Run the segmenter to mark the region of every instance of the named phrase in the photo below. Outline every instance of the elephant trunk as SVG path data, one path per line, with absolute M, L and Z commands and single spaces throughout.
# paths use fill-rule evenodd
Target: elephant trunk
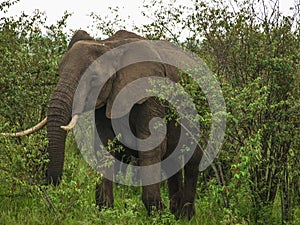
M 75 88 L 72 88 L 72 85 L 67 85 L 60 81 L 58 84 L 49 104 L 48 112 L 47 131 L 48 144 L 47 151 L 49 159 L 49 163 L 47 167 L 47 172 L 46 177 L 48 184 L 58 185 L 61 179 L 62 175 L 64 160 L 65 143 L 66 139 L 67 132 L 60 127 L 66 125 L 69 121 L 71 117 L 72 111 L 72 105 Z

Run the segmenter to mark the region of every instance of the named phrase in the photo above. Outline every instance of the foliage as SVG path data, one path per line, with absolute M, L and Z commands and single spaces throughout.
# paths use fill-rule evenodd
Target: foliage
M 0 65 L 1 69 L 0 76 L 1 95 L 0 112 L 0 128 L 1 132 L 13 132 L 31 127 L 46 116 L 46 111 L 50 96 L 58 80 L 58 65 L 61 55 L 65 52 L 67 40 L 67 36 L 62 31 L 66 24 L 67 14 L 55 25 L 49 26 L 45 26 L 46 16 L 39 11 L 35 11 L 31 16 L 24 14 L 24 13 L 17 18 L 3 17 L 0 21 L 0 48 L 1 56 Z M 44 150 L 46 146 L 45 132 L 43 131 L 36 135 L 15 139 L 8 139 L 1 136 L 0 141 L 1 148 L 0 155 L 0 160 L 1 200 L 7 198 L 13 200 L 18 197 L 27 196 L 30 198 L 36 195 L 44 178 L 44 169 L 47 162 L 47 157 Z M 6 1 L 1 4 L 0 9 L 5 12 L 7 8 L 19 1 Z M 46 31 L 46 35 L 42 32 Z
M 167 39 L 190 50 L 205 61 L 220 81 L 227 108 L 227 121 L 226 138 L 222 150 L 212 166 L 199 175 L 199 180 L 196 205 L 197 215 L 190 222 L 177 220 L 166 210 L 148 217 L 140 199 L 141 194 L 139 188 L 115 185 L 116 201 L 115 208 L 99 212 L 94 202 L 94 193 L 95 183 L 101 179 L 84 161 L 76 149 L 72 137 L 68 136 L 64 178 L 60 187 L 43 186 L 44 167 L 47 162 L 47 156 L 43 153 L 47 143 L 44 131 L 31 136 L 15 139 L 0 137 L 0 186 L 1 206 L 0 223 L 11 224 L 187 224 L 300 224 L 300 194 L 299 115 L 300 98 L 299 87 L 300 75 L 299 6 L 295 5 L 295 13 L 290 16 L 282 15 L 276 1 L 267 2 L 231 1 L 231 7 L 218 0 L 209 1 L 193 0 L 189 6 L 180 6 L 173 0 L 168 1 L 152 0 L 144 2 L 144 15 L 151 21 L 139 27 L 135 26 L 133 30 L 151 39 Z M 32 16 L 23 14 L 16 18 L 3 17 L 0 21 L 0 64 L 1 68 L 0 83 L 0 132 L 10 132 L 20 130 L 30 127 L 45 116 L 48 102 L 58 79 L 58 63 L 66 49 L 68 36 L 64 31 L 69 14 L 68 13 L 55 25 L 45 26 L 46 16 L 37 10 Z M 119 8 L 111 9 L 114 20 L 93 14 L 94 28 L 103 36 L 111 34 L 120 28 L 126 28 L 126 23 L 118 15 Z M 198 111 L 203 112 L 200 116 L 202 129 L 207 130 L 210 125 L 210 115 L 205 97 L 194 83 L 190 82 L 183 87 L 194 99 Z M 0 9 L 3 13 L 13 4 L 17 4 L 17 0 L 0 3 Z M 164 203 L 168 202 L 165 184 L 162 184 Z
M 2 125 L 2 131 L 11 130 L 11 126 L 20 129 L 24 129 L 29 123 L 34 124 L 46 115 L 45 110 L 48 104 L 50 94 L 58 81 L 58 66 L 59 60 L 66 48 L 66 35 L 62 33 L 62 29 L 65 25 L 68 13 L 55 25 L 48 27 L 45 24 L 45 15 L 36 10 L 32 16 L 23 14 L 16 20 L 13 18 L 2 18 L 0 22 L 0 29 L 1 41 L 0 45 L 1 57 L 1 73 L 0 80 L 2 101 L 1 102 L 0 112 L 1 118 L 5 118 L 6 123 Z M 42 31 L 43 27 L 47 32 L 46 37 Z
M 228 114 L 227 142 L 223 145 L 224 152 L 221 156 L 221 162 L 225 167 L 223 173 L 225 174 L 226 186 L 232 190 L 225 205 L 233 209 L 238 209 L 241 201 L 238 197 L 242 193 L 248 193 L 247 198 L 253 209 L 249 213 L 251 219 L 257 223 L 266 223 L 266 218 L 270 218 L 276 197 L 280 195 L 281 199 L 281 218 L 283 223 L 291 220 L 293 209 L 300 203 L 293 200 L 299 192 L 299 172 L 295 172 L 294 168 L 299 168 L 299 159 L 295 161 L 295 156 L 299 150 L 299 52 L 299 37 L 298 30 L 293 29 L 293 23 L 297 23 L 294 18 L 280 15 L 275 6 L 272 8 L 274 15 L 263 15 L 263 21 L 253 10 L 253 6 L 249 3 L 241 7 L 239 11 L 230 13 L 226 8 L 206 10 L 198 11 L 194 18 L 200 15 L 201 23 L 195 20 L 193 26 L 198 26 L 205 36 L 199 54 L 209 55 L 209 59 L 223 85 L 223 93 L 226 99 Z M 272 217 L 268 223 L 273 223 Z M 246 200 L 244 195 L 240 196 Z

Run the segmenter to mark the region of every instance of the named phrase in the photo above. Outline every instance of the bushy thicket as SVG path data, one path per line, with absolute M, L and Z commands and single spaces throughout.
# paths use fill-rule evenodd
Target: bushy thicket
M 0 20 L 0 66 L 1 70 L 0 75 L 0 94 L 1 98 L 0 105 L 0 128 L 1 132 L 16 132 L 20 130 L 24 130 L 34 125 L 46 116 L 49 98 L 58 80 L 58 67 L 60 58 L 66 49 L 67 39 L 67 35 L 62 31 L 65 26 L 68 15 L 66 13 L 56 25 L 46 26 L 46 15 L 36 10 L 32 15 L 23 14 L 16 17 L 2 17 Z M 41 186 L 42 179 L 47 158 L 45 151 L 46 144 L 45 131 L 41 131 L 35 135 L 15 139 L 0 137 L 0 144 L 1 148 L 0 155 L 0 186 L 1 198 L 3 201 L 7 197 L 14 199 L 15 197 L 33 193 L 33 195 L 37 194 L 36 190 Z M 5 13 L 11 5 L 15 4 L 19 1 L 5 1 L 0 4 L 0 10 Z
M 234 1 L 230 7 L 218 0 L 209 3 L 197 0 L 189 7 L 178 6 L 174 1 L 164 1 L 152 0 L 144 3 L 144 15 L 154 19 L 148 24 L 133 28 L 136 32 L 151 39 L 167 39 L 191 51 L 204 60 L 216 75 L 221 85 L 227 108 L 227 119 L 226 138 L 219 154 L 213 165 L 199 176 L 197 213 L 206 212 L 206 217 L 201 216 L 200 224 L 271 224 L 300 223 L 300 137 L 299 133 L 300 121 L 300 101 L 299 94 L 300 69 L 299 64 L 300 60 L 299 5 L 291 16 L 282 15 L 277 2 L 258 1 L 253 3 L 246 1 Z M 0 79 L 0 132 L 13 131 L 29 127 L 44 117 L 47 105 L 58 78 L 57 72 L 59 60 L 65 51 L 68 37 L 64 30 L 68 16 L 68 13 L 55 25 L 46 27 L 44 14 L 37 12 L 31 16 L 23 15 L 17 18 L 2 18 L 0 25 L 1 74 Z M 43 166 L 46 160 L 43 151 L 46 145 L 45 134 L 41 133 L 16 140 L 0 137 L 0 178 L 1 182 L 0 191 L 1 198 L 8 198 L 12 201 L 25 190 L 43 197 L 47 209 L 62 220 L 69 212 L 72 206 L 54 198 L 68 199 L 65 195 L 72 196 L 72 204 L 89 205 L 80 196 L 78 185 L 92 190 L 86 180 L 88 167 L 79 168 L 73 161 L 66 170 L 68 187 L 60 191 L 50 190 L 48 195 L 42 186 Z M 126 25 L 118 16 L 118 9 L 112 9 L 116 20 L 109 20 L 93 13 L 94 27 L 102 36 L 111 34 Z M 71 170 L 79 170 L 85 178 L 77 181 Z M 7 0 L 0 7 L 3 12 L 11 4 Z M 164 218 L 165 224 L 176 221 L 171 218 Z M 209 128 L 210 121 L 203 121 L 203 126 Z M 59 209 L 68 207 L 61 216 Z M 17 184 L 19 192 L 14 191 Z M 205 218 L 211 222 L 204 222 Z

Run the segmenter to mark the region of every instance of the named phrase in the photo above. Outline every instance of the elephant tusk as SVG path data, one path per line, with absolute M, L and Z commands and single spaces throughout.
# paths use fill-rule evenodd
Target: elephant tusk
M 27 135 L 34 133 L 38 131 L 42 128 L 47 124 L 47 118 L 46 116 L 43 120 L 33 127 L 23 131 L 15 133 L 0 133 L 1 135 L 9 137 L 19 137 Z
M 78 115 L 74 115 L 71 120 L 69 124 L 65 126 L 61 126 L 59 127 L 66 131 L 68 131 L 74 128 L 77 122 L 79 116 Z

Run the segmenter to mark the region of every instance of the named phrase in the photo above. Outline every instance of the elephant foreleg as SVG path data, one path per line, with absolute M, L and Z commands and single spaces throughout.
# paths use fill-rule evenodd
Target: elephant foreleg
M 145 156 L 150 154 L 148 154 L 141 152 L 140 156 L 141 176 L 143 186 L 142 189 L 142 200 L 148 212 L 149 215 L 153 209 L 154 208 L 158 210 L 165 208 L 165 207 L 162 201 L 160 193 L 160 184 L 158 183 L 153 184 L 149 185 L 143 185 L 152 181 L 160 180 L 161 173 L 160 162 L 160 155 L 158 151 L 153 157 Z
M 106 170 L 105 171 L 106 175 L 109 175 L 109 177 L 113 177 L 114 167 L 113 165 L 106 168 L 103 168 L 104 165 L 101 165 L 102 162 L 103 164 L 103 159 L 99 158 L 97 152 L 101 147 L 97 141 L 96 142 L 98 135 L 101 140 L 101 141 L 104 145 L 108 145 L 108 140 L 113 140 L 114 136 L 114 134 L 111 126 L 111 122 L 105 115 L 105 107 L 95 110 L 95 117 L 96 127 L 97 129 L 95 133 L 94 143 L 94 147 L 95 155 L 100 165 L 99 166 Z M 109 208 L 114 206 L 113 183 L 112 181 L 107 179 L 103 177 L 102 183 L 96 184 L 96 193 L 95 195 L 96 199 L 96 203 L 100 209 L 103 208 Z M 114 155 L 113 151 L 111 154 Z
M 139 152 L 139 164 L 141 168 L 141 178 L 143 187 L 142 188 L 142 200 L 149 214 L 153 207 L 159 210 L 165 207 L 162 201 L 160 193 L 161 171 L 161 161 L 163 156 L 166 152 L 166 139 L 159 143 L 149 143 L 154 146 L 157 146 L 152 149 L 145 151 L 144 147 L 138 144 Z M 138 116 L 132 117 L 132 124 L 135 124 L 135 134 L 139 140 L 145 140 L 152 135 L 149 129 L 149 124 L 151 120 L 156 117 L 162 118 L 164 114 L 164 109 L 154 98 L 150 98 L 144 103 L 140 105 L 135 106 L 135 109 L 133 113 Z M 165 137 L 164 133 L 160 134 L 159 133 L 158 129 L 156 134 L 160 137 Z
M 111 208 L 114 206 L 113 187 L 113 182 L 105 178 L 104 177 L 101 183 L 96 185 L 96 205 L 100 208 L 98 209 L 107 208 Z

